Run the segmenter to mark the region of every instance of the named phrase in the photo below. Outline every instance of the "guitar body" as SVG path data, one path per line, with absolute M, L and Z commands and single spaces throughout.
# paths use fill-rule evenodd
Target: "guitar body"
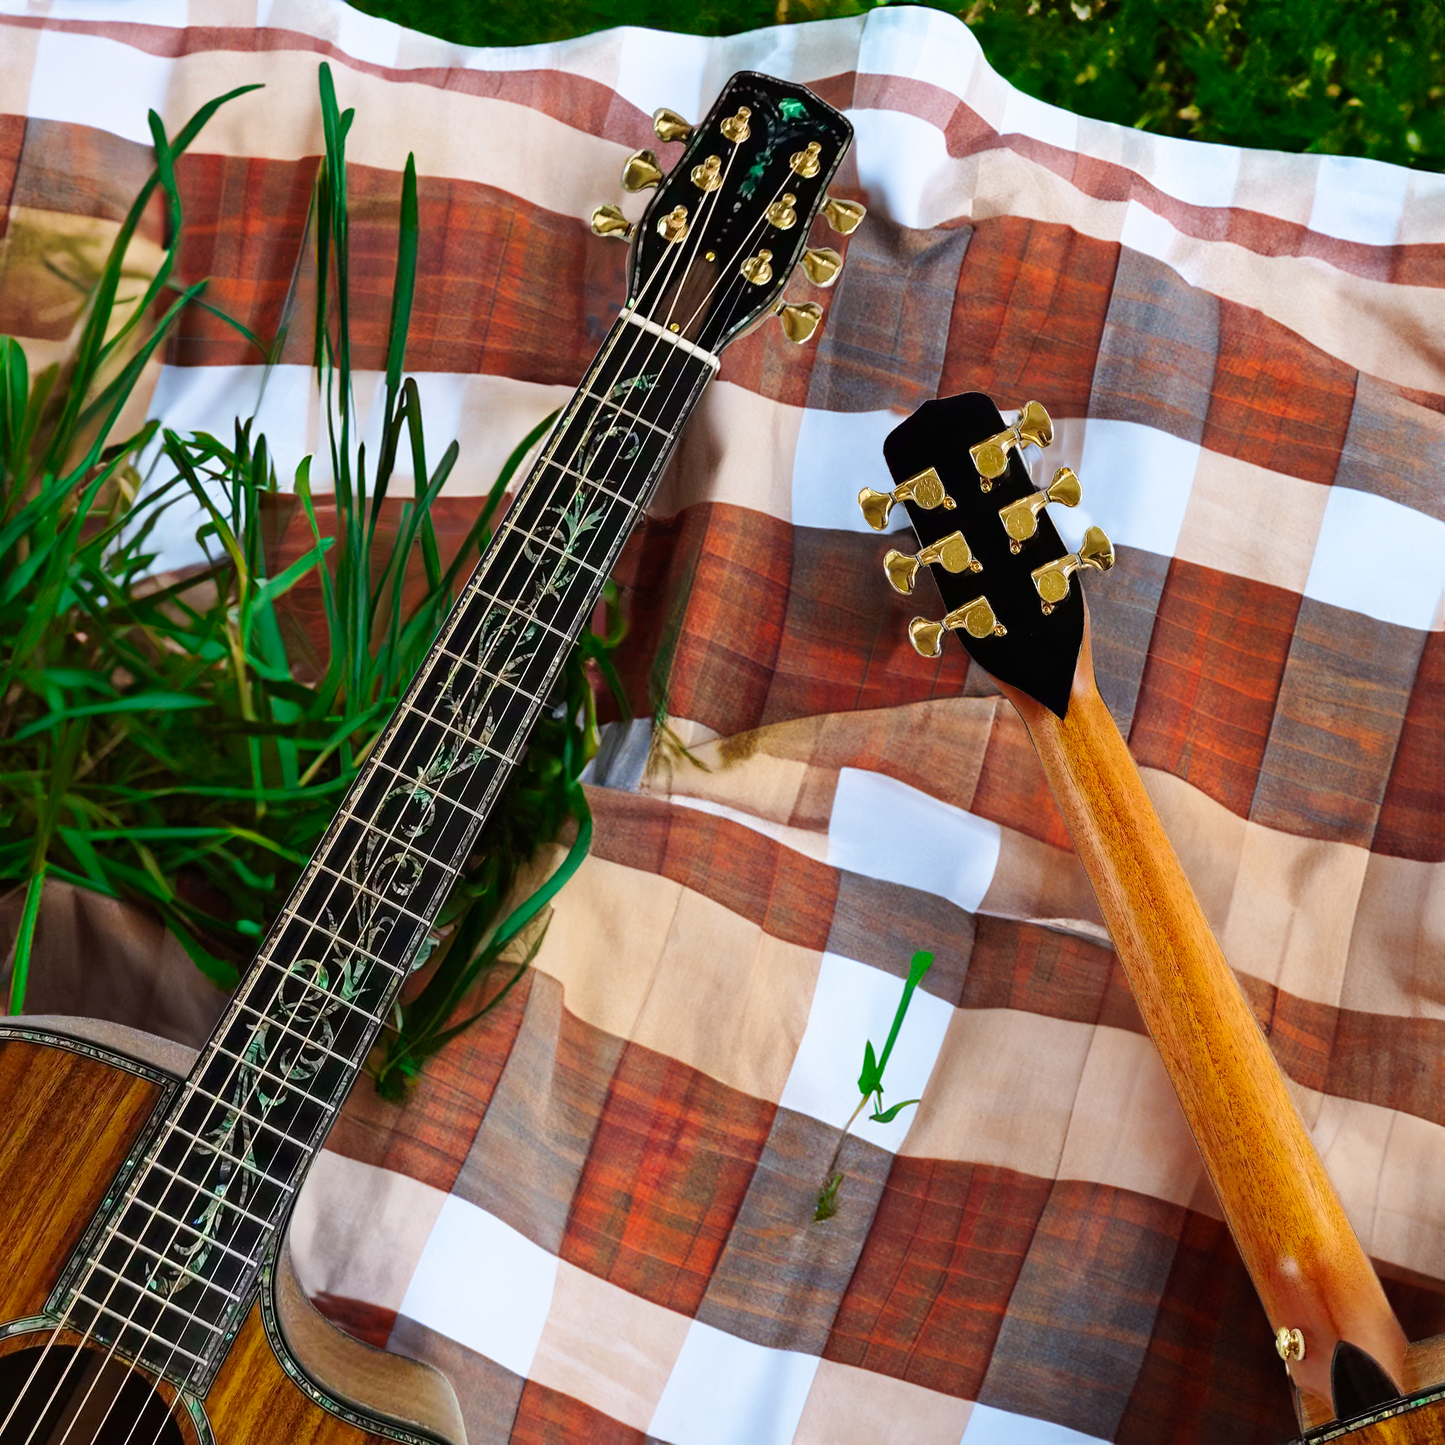
M 0 1032 L 0 1304 L 0 1419 L 4 1418 L 57 1321 L 46 1317 L 46 1303 L 82 1233 L 156 1108 L 171 1097 L 181 1080 L 166 1063 L 186 1065 L 188 1051 L 166 1041 L 91 1021 L 59 1021 L 76 1032 L 64 1035 L 14 1020 Z M 149 1431 L 169 1445 L 363 1445 L 384 1441 L 465 1443 L 465 1434 L 454 1394 L 445 1379 L 430 1367 L 374 1349 L 342 1333 L 313 1311 L 286 1260 L 264 1279 L 260 1301 L 253 1305 L 203 1401 L 179 1399 L 169 1385 L 162 1387 L 170 1421 Z M 109 1435 L 91 1430 L 74 1429 L 73 1445 L 109 1445 Z M 116 1445 L 128 1439 L 136 1417 L 112 1414 Z M 4 1445 L 26 1440 L 18 1419 L 0 1433 Z M 150 1377 L 126 1371 L 143 1398 L 150 1397 Z M 35 1445 L 63 1436 L 64 1425 L 34 1437 Z M 105 1376 L 94 1399 L 104 1396 Z

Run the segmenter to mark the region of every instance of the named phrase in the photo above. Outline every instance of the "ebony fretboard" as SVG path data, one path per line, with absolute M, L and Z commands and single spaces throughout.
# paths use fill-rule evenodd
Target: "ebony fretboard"
M 185 1084 L 160 1116 L 85 1236 L 49 1305 L 70 1323 L 196 1392 L 204 1392 L 254 1297 L 260 1271 L 302 1182 L 505 782 L 675 444 L 717 360 L 623 315 L 564 413 L 420 671 L 356 781 Z

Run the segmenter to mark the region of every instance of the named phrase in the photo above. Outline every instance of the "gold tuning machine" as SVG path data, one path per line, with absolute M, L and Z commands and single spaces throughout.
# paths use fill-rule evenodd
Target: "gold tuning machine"
M 895 591 L 907 595 L 911 593 L 916 575 L 920 566 L 939 563 L 950 573 L 959 573 L 967 569 L 974 572 L 982 571 L 982 564 L 974 557 L 968 544 L 960 530 L 951 534 L 911 555 L 891 550 L 884 556 L 884 568 L 889 582 Z
M 1026 404 L 1014 425 L 970 448 L 970 455 L 980 475 L 984 492 L 991 490 L 993 481 L 1007 471 L 1009 451 L 1019 449 L 1029 444 L 1047 447 L 1053 440 L 1052 422 L 1046 410 L 1037 402 L 1031 401 Z
M 676 112 L 664 106 L 653 113 L 653 129 L 659 140 L 666 143 L 686 141 L 692 134 L 694 127 Z
M 1010 551 L 1017 554 L 1023 543 L 1036 533 L 1038 521 L 1038 515 L 1047 504 L 1056 503 L 1072 508 L 1080 502 L 1082 493 L 1081 485 L 1072 468 L 1062 467 L 1056 471 L 1048 488 L 1033 493 L 1000 509 L 1000 518 L 1010 538 Z
M 830 287 L 836 280 L 843 263 L 837 251 L 830 248 L 809 248 L 803 252 L 802 266 L 809 280 L 815 285 L 821 288 Z
M 834 231 L 842 235 L 849 235 L 860 225 L 866 214 L 866 207 L 855 201 L 835 198 L 828 196 L 822 209 L 825 220 Z
M 822 308 L 815 303 L 793 303 L 783 302 L 775 309 L 786 337 L 790 341 L 801 345 L 812 337 L 823 316 Z
M 659 185 L 664 173 L 654 152 L 645 148 L 636 152 L 625 162 L 621 177 L 622 189 L 634 193 Z
M 1115 557 L 1113 546 L 1106 534 L 1096 526 L 1090 526 L 1086 530 L 1083 544 L 1079 550 L 1033 570 L 1031 576 L 1042 603 L 1042 611 L 1046 616 L 1069 595 L 1071 574 L 1083 568 L 1106 571 L 1114 567 Z
M 629 222 L 617 206 L 609 203 L 598 207 L 592 214 L 590 222 L 593 233 L 599 237 L 612 238 L 624 241 L 629 241 L 634 229 L 633 223 Z
M 909 624 L 909 636 L 915 650 L 922 656 L 932 658 L 941 654 L 941 635 L 944 629 L 963 630 L 976 639 L 1006 635 L 1007 629 L 997 618 L 986 597 L 980 596 L 949 612 L 941 621 L 936 622 L 920 617 L 913 618 Z
M 947 510 L 954 510 L 956 503 L 947 494 L 936 470 L 932 467 L 900 483 L 892 492 L 884 493 L 865 487 L 858 493 L 858 502 L 865 518 L 874 530 L 883 531 L 893 506 L 896 502 L 911 500 L 922 509 L 931 510 L 940 506 Z

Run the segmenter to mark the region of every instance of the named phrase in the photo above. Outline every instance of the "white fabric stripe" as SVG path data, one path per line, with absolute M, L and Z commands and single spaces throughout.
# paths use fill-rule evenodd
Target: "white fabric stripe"
M 428 1237 L 448 1196 L 445 1192 L 390 1169 L 380 1168 L 325 1149 L 318 1153 L 299 1193 L 288 1235 L 299 1279 L 309 1296 L 329 1295 L 360 1300 L 387 1309 L 399 1308 Z M 374 1248 L 373 1239 L 385 1238 L 386 1248 Z
M 969 911 L 976 911 L 992 880 L 999 858 L 1001 831 L 999 825 L 933 798 L 882 774 L 851 768 L 841 768 L 829 823 L 828 863 L 833 866 L 881 880 L 898 883 L 942 896 Z
M 1304 595 L 1329 604 L 1405 627 L 1438 631 L 1445 627 L 1445 523 L 1388 499 L 1345 487 L 1331 486 Z
M 1354 490 L 1302 481 L 1213 452 L 1138 423 L 1056 417 L 1054 447 L 1025 455 L 1042 484 L 1060 464 L 1074 467 L 1084 484 L 1080 507 L 1050 512 L 1069 546 L 1077 544 L 1088 524 L 1101 525 L 1116 544 L 1181 558 L 1312 597 L 1351 612 L 1424 630 L 1440 630 L 1445 522 L 1399 503 Z M 798 525 L 872 534 L 855 501 L 860 486 L 887 490 L 893 485 L 882 458 L 882 441 L 901 419 L 894 411 L 847 413 L 792 407 L 722 381 L 707 390 L 692 429 L 704 428 L 715 409 L 724 428 L 737 411 L 748 436 L 766 440 L 762 454 L 731 465 L 743 438 L 732 435 L 705 497 L 664 491 L 655 510 L 664 516 L 701 499 L 760 509 Z M 517 441 L 572 394 L 570 389 L 485 374 L 416 372 L 432 466 L 455 436 L 462 456 L 445 489 L 446 496 L 485 495 Z M 148 413 L 173 430 L 228 433 L 232 417 L 253 415 L 265 370 L 260 366 L 168 366 L 163 367 Z M 309 367 L 287 364 L 272 370 L 256 430 L 266 434 L 285 491 L 302 456 L 313 455 L 312 486 L 320 493 L 330 487 L 329 461 Z M 376 455 L 382 418 L 382 372 L 357 372 L 355 392 L 369 454 Z M 194 519 L 180 508 L 158 536 L 166 568 L 194 560 Z M 410 451 L 398 460 L 397 479 L 410 494 Z M 788 467 L 787 440 L 796 426 L 790 476 L 769 476 L 766 469 Z M 889 533 L 907 530 L 906 510 L 890 516 Z M 1361 537 L 1390 538 L 1388 547 L 1360 548 Z M 1222 508 L 1234 521 L 1221 531 Z
M 1054 1423 L 1020 1415 L 982 1404 L 974 1406 L 962 1438 L 962 1445 L 1107 1445 L 1102 1440 Z
M 758 1345 L 694 1320 L 649 1426 L 648 1435 L 683 1445 L 790 1445 L 819 1364 L 819 1357 Z
M 859 1102 L 857 1080 L 864 1061 L 864 1042 L 870 1042 L 879 1058 L 903 991 L 903 978 L 837 954 L 824 952 L 807 1025 L 779 1103 L 783 1106 L 841 1129 Z M 955 1009 L 944 1000 L 921 989 L 915 992 L 884 1073 L 884 1109 L 923 1095 Z M 890 1123 L 877 1123 L 869 1117 L 876 1107 L 876 1100 L 853 1124 L 851 1133 L 892 1153 L 901 1149 L 912 1122 L 912 1109 L 904 1109 Z M 907 940 L 899 939 L 900 956 L 909 948 Z
M 452 1194 L 443 1205 L 400 1306 L 400 1313 L 525 1377 L 529 1371 L 550 1310 L 559 1259 L 484 1210 Z

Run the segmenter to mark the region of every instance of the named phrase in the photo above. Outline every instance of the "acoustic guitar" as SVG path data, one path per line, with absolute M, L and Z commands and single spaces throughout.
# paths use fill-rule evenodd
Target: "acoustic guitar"
M 413 682 L 203 1049 L 188 1069 L 173 1046 L 114 1028 L 10 1020 L 0 1030 L 0 1410 L 2 1445 L 288 1445 L 379 1440 L 464 1442 L 463 1422 L 451 1387 L 435 1372 L 352 1341 L 312 1312 L 291 1272 L 284 1241 L 294 1199 L 499 792 L 505 785 L 565 661 L 727 343 L 772 314 L 792 341 L 806 341 L 822 316 L 817 302 L 785 303 L 781 289 L 798 266 L 816 286 L 831 284 L 842 262 L 835 251 L 806 244 L 818 213 L 845 235 L 862 220 L 863 207 L 825 194 L 852 137 L 847 121 L 803 87 L 746 72 L 734 76 L 698 127 L 665 109 L 654 118 L 658 139 L 683 148 L 667 174 L 652 150 L 633 154 L 622 173 L 626 190 L 656 189 L 635 226 L 613 205 L 593 214 L 593 231 L 632 241 L 628 299 Z
M 1147 1028 L 1163 1059 L 1293 1384 L 1298 1417 L 1307 1441 L 1440 1445 L 1445 1435 L 1445 1337 L 1409 1345 L 1340 1203 L 1257 1022 L 1206 921 L 1114 722 L 1095 685 L 1080 574 L 1113 567 L 1114 549 L 1101 529 L 1089 527 L 1077 552 L 1067 551 L 1045 508 L 1081 500 L 1080 479 L 1061 467 L 1046 488 L 1035 487 L 1020 452 L 1052 441 L 1052 423 L 1042 406 L 1030 401 L 1010 426 L 987 397 L 975 393 L 927 403 L 886 438 L 885 456 L 895 488 L 887 494 L 865 489 L 858 498 L 867 522 L 881 531 L 894 505 L 904 505 L 922 547 L 912 554 L 889 551 L 884 568 L 894 590 L 910 593 L 921 568 L 930 567 L 947 612 L 939 622 L 917 616 L 908 629 L 916 651 L 933 658 L 951 630 L 1021 713 L 1096 895 Z

